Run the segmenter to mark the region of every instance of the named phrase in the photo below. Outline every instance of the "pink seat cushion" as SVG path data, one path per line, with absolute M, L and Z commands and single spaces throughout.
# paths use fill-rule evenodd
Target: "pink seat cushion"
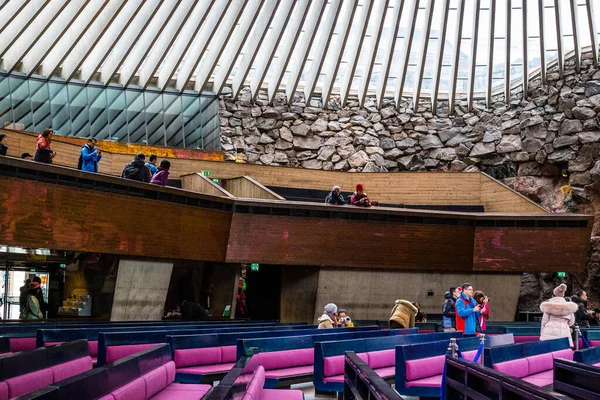
M 594 347 L 599 346 L 600 346 L 600 340 L 592 340 L 590 341 L 589 342 L 590 346 Z
M 165 368 L 167 372 L 167 384 L 170 384 L 174 382 L 176 371 L 175 363 L 172 361 L 170 361 L 162 366 L 166 367 Z
M 303 392 L 301 390 L 285 389 L 264 389 L 261 393 L 260 400 L 303 400 L 304 398 Z
M 541 336 L 514 336 L 514 343 L 520 343 L 527 342 L 538 341 L 540 337 Z
M 472 350 L 470 351 L 462 352 L 463 358 L 470 361 L 473 361 L 477 353 L 477 350 Z M 482 356 L 481 354 L 479 362 L 480 361 Z
M 415 380 L 406 382 L 406 387 L 414 387 L 412 386 L 421 387 L 441 387 L 442 376 L 441 374 L 439 375 L 431 376 L 429 377 Z
M 165 366 L 161 366 L 147 373 L 142 376 L 145 384 L 146 399 L 161 391 L 167 386 L 167 372 Z
M 196 400 L 200 399 L 211 389 L 211 385 L 197 384 L 178 384 L 174 383 L 169 385 L 162 391 L 150 398 L 153 400 Z
M 123 345 L 117 346 L 107 346 L 106 351 L 106 363 L 111 363 L 120 359 L 144 350 L 152 348 L 159 344 L 153 343 L 151 344 Z
M 181 368 L 177 368 L 175 372 L 182 373 L 201 374 L 199 375 L 207 374 L 223 372 L 227 372 L 231 370 L 236 363 L 225 363 L 227 364 L 207 365 L 200 366 Z
M 115 400 L 146 400 L 145 387 L 145 383 L 143 378 L 139 378 L 115 390 L 111 394 L 114 396 Z
M 308 366 L 292 367 L 288 368 L 273 370 L 266 371 L 265 375 L 267 379 L 268 378 L 275 379 L 284 377 L 306 375 L 313 375 L 313 364 Z
M 564 349 L 562 350 L 556 351 L 551 353 L 554 358 L 564 359 L 572 361 L 574 353 L 573 350 L 569 349 Z
M 4 400 L 9 398 L 8 392 L 9 394 L 9 392 L 7 384 L 4 382 L 0 382 L 0 399 Z
M 541 387 L 549 385 L 553 383 L 553 369 L 521 378 L 524 381 L 535 385 Z
M 36 348 L 36 337 L 29 337 L 27 338 L 9 338 L 10 344 L 10 348 L 12 353 L 23 351 L 32 350 Z
M 221 347 L 212 347 L 208 348 L 203 348 L 181 349 L 174 351 L 174 362 L 178 368 L 190 366 L 208 365 L 219 364 L 222 362 L 221 351 Z
M 246 394 L 244 397 L 245 399 L 248 395 L 253 399 L 260 400 L 260 394 L 264 388 L 265 378 L 265 370 L 262 366 L 258 366 L 246 388 Z
M 529 364 L 526 358 L 522 358 L 494 364 L 492 368 L 496 370 L 518 378 L 521 378 L 529 375 Z
M 600 362 L 598 363 L 592 364 L 595 366 L 600 366 Z
M 387 378 L 395 376 L 395 366 L 388 366 L 390 367 L 386 367 L 373 370 L 379 375 L 379 376 L 383 378 Z
M 111 394 L 107 394 L 109 395 L 106 395 L 96 400 L 115 400 L 114 396 Z
M 433 376 L 442 374 L 445 361 L 445 355 L 406 361 L 405 365 L 406 369 L 406 381 L 412 381 L 430 377 Z
M 553 362 L 554 358 L 552 353 L 545 353 L 537 355 L 526 357 L 528 364 L 529 375 L 534 375 L 544 371 L 553 370 Z
M 231 345 L 233 346 L 221 346 L 221 362 L 226 363 L 234 363 L 237 361 L 236 354 L 237 350 L 235 345 Z
M 339 375 L 344 373 L 344 355 L 337 356 L 324 357 L 324 376 L 327 377 Z M 369 357 L 368 353 L 357 353 L 358 357 L 360 358 L 368 364 L 369 362 Z
M 5 380 L 5 382 L 8 387 L 9 398 L 15 397 L 32 392 L 43 387 L 53 383 L 53 371 L 49 368 L 40 370 Z
M 373 351 L 368 353 L 369 366 L 373 369 L 377 369 L 385 367 L 394 366 L 395 364 L 395 349 L 387 349 L 389 350 Z
M 342 374 L 343 375 L 338 375 L 324 378 L 324 382 L 329 383 L 327 382 L 343 383 L 344 381 L 344 375 Z
M 98 341 L 96 340 L 92 340 L 94 341 L 88 341 L 88 355 L 92 357 L 92 358 L 96 358 L 98 355 Z
M 92 358 L 88 356 L 77 359 L 57 365 L 51 368 L 53 373 L 53 377 L 54 383 L 82 373 L 91 370 L 93 366 L 92 363 Z
M 314 348 L 307 348 L 305 349 L 300 349 L 290 350 L 271 352 L 259 353 L 253 356 L 245 368 L 250 369 L 256 369 L 257 365 L 262 365 L 265 370 L 270 370 L 309 365 L 313 365 L 314 361 Z

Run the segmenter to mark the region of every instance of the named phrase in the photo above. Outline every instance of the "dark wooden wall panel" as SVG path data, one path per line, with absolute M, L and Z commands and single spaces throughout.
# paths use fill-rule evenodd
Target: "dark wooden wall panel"
M 472 269 L 473 239 L 474 227 L 419 224 L 367 222 L 361 221 L 245 214 L 234 214 L 227 257 L 228 262 L 260 262 L 270 264 L 340 266 L 366 268 L 372 267 L 385 268 L 463 271 Z
M 554 272 L 558 271 L 573 272 L 580 272 L 584 270 L 590 239 L 592 222 L 588 228 L 555 228 L 551 227 L 539 228 L 512 228 L 490 227 L 477 227 L 475 233 L 475 247 L 473 267 L 474 271 L 511 271 L 534 272 Z
M 121 195 L 8 177 L 0 177 L 0 243 L 10 245 L 138 256 L 224 262 L 231 218 L 231 213 Z

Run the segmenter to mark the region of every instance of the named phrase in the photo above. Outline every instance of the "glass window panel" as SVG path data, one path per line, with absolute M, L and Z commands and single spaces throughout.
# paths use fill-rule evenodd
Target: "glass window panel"
M 167 144 L 167 146 L 176 147 L 184 147 L 184 140 L 181 114 L 182 110 L 181 96 L 174 94 L 165 94 L 163 96 L 165 112 L 164 113 L 164 120 Z
M 90 126 L 90 136 L 99 140 L 109 140 L 109 133 L 107 99 L 107 95 L 106 90 L 100 87 L 89 86 L 87 89 L 88 95 Z
M 78 137 L 90 137 L 89 114 L 87 104 L 88 104 L 86 87 L 82 85 L 76 85 L 71 84 L 67 85 L 69 96 L 69 101 L 71 125 L 71 135 Z
M 144 92 L 145 107 L 146 127 L 149 145 L 165 145 L 164 120 L 162 95 L 160 93 L 152 92 Z
M 523 14 L 521 9 L 512 9 L 511 40 L 511 63 L 516 64 L 521 64 L 523 61 L 523 21 L 522 16 Z
M 544 8 L 544 22 L 545 26 L 544 39 L 545 46 L 547 50 L 557 50 L 557 32 L 555 16 L 555 7 L 549 8 Z
M 577 18 L 579 26 L 580 40 L 580 45 L 583 47 L 591 46 L 591 38 L 588 19 L 587 16 L 587 9 L 584 4 L 577 7 Z M 594 8 L 593 12 L 598 13 L 598 11 Z M 588 1 L 594 1 L 590 0 Z
M 12 106 L 14 121 L 25 125 L 25 129 L 29 130 L 32 129 L 33 125 L 31 113 L 31 107 L 29 95 L 29 87 L 26 79 L 22 78 L 9 77 L 9 83 L 10 85 Z
M 220 150 L 219 130 L 220 122 L 220 118 L 218 112 L 218 99 L 215 97 L 204 96 L 200 98 L 200 105 L 202 116 L 202 127 L 200 140 L 204 149 Z
M 29 79 L 29 85 L 33 126 L 33 130 L 38 132 L 48 128 L 52 125 L 52 119 L 50 109 L 48 86 L 47 82 L 40 81 L 33 79 Z
M 506 43 L 504 39 L 496 39 L 495 42 L 493 58 L 493 70 L 492 74 L 493 78 L 504 79 L 505 73 Z
M 69 112 L 67 86 L 62 83 L 49 82 L 49 91 L 50 107 L 52 118 L 52 128 L 55 132 L 55 134 L 62 135 L 67 135 L 71 132 Z
M 139 91 L 126 90 L 125 94 L 127 106 L 127 121 L 130 143 L 138 143 L 147 144 L 145 117 L 144 97 L 143 92 Z
M 501 38 L 506 36 L 506 21 L 507 5 L 505 1 L 497 1 L 496 4 L 495 27 L 495 37 Z
M 109 136 L 112 141 L 125 142 L 129 142 L 129 141 L 126 106 L 126 98 L 124 90 L 120 89 L 107 88 L 107 95 L 108 110 L 107 115 L 109 126 Z
M 475 71 L 474 82 L 474 91 L 477 92 L 485 92 L 487 89 L 487 67 L 485 66 L 478 66 L 480 67 L 476 67 Z
M 9 81 L 7 77 L 0 75 L 0 126 L 3 127 L 7 123 L 12 122 L 12 111 L 10 97 L 10 92 Z
M 541 65 L 539 38 L 530 38 L 528 41 L 528 58 L 529 74 L 539 69 Z
M 182 116 L 186 147 L 191 148 L 202 148 L 202 141 L 200 141 L 202 125 L 201 117 L 199 105 L 200 105 L 199 98 L 188 96 L 182 96 Z

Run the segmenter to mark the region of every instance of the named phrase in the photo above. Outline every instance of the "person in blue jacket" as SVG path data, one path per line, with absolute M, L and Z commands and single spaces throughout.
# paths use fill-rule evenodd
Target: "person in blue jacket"
M 96 147 L 96 139 L 89 138 L 87 144 L 82 147 L 81 152 L 81 159 L 80 157 L 81 165 L 81 170 L 87 172 L 98 173 L 98 163 L 102 157 L 101 151 Z
M 480 307 L 472 296 L 473 294 L 473 286 L 469 283 L 464 283 L 462 286 L 462 292 L 456 301 L 456 331 L 462 331 L 464 336 L 475 336 L 477 333 L 477 322 L 480 315 Z

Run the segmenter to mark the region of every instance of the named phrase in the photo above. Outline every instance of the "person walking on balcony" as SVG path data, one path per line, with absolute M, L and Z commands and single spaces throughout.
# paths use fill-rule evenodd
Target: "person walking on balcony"
M 325 202 L 326 204 L 339 205 L 345 205 L 346 203 L 344 198 L 342 194 L 341 195 L 341 190 L 340 186 L 333 186 L 332 190 L 328 195 L 326 198 Z
M 56 155 L 56 152 L 51 149 L 51 145 L 52 137 L 54 133 L 52 129 L 46 129 L 38 136 L 36 152 L 34 157 L 34 161 L 44 163 L 51 164 L 53 159 Z
M 170 163 L 168 160 L 162 160 L 159 167 L 158 167 L 157 171 L 153 176 L 150 183 L 164 186 L 168 185 L 167 184 L 169 175 Z
M 575 321 L 575 313 L 578 308 L 577 304 L 573 302 L 567 302 L 564 296 L 568 286 L 563 283 L 553 290 L 554 297 L 540 304 L 540 310 L 544 313 L 541 326 L 540 340 L 550 340 L 559 338 L 568 337 L 570 346 L 573 346 L 573 341 L 571 335 L 570 327 L 574 325 Z
M 154 176 L 157 172 L 158 168 L 156 167 L 157 157 L 156 155 L 150 155 L 149 160 L 145 165 L 150 171 L 152 176 Z
M 145 164 L 145 157 L 143 153 L 138 153 L 135 157 L 133 161 L 127 164 L 121 174 L 121 178 L 134 180 L 136 181 L 149 183 L 152 178 L 149 168 Z
M 90 138 L 86 144 L 82 146 L 80 158 L 80 164 L 78 169 L 86 172 L 97 173 L 98 171 L 98 164 L 102 157 L 101 151 L 97 148 L 95 139 Z
M 0 134 L 0 156 L 6 156 L 8 147 L 6 145 L 6 135 L 4 134 Z
M 577 325 L 581 328 L 589 328 L 591 316 L 587 309 L 588 300 L 587 293 L 583 290 L 579 290 L 571 297 L 571 301 L 576 304 L 577 304 L 578 308 L 575 313 L 575 321 Z

